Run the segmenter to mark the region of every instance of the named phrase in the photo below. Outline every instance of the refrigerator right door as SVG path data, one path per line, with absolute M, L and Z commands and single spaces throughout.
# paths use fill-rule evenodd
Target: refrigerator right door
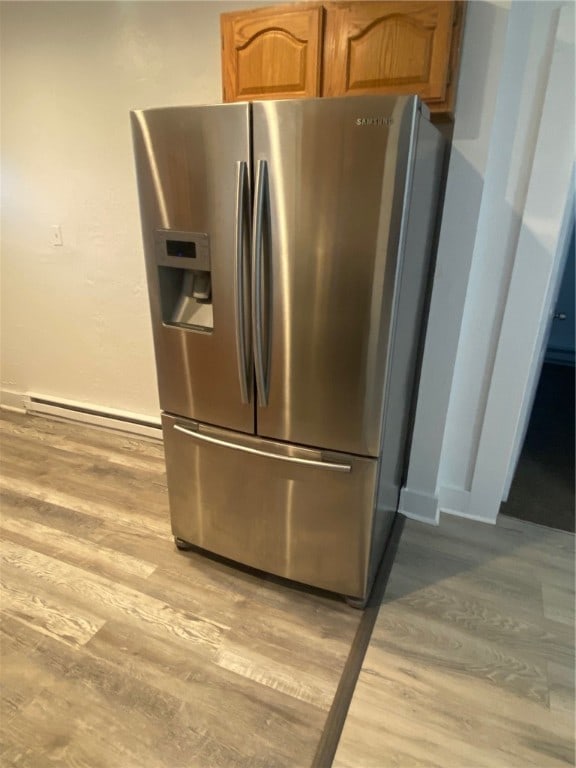
M 253 232 L 253 331 L 258 395 L 257 434 L 264 437 L 366 456 L 378 456 L 395 300 L 400 243 L 406 214 L 407 187 L 413 152 L 418 103 L 415 97 L 362 96 L 343 99 L 314 99 L 303 101 L 274 101 L 253 103 L 253 160 L 256 179 Z

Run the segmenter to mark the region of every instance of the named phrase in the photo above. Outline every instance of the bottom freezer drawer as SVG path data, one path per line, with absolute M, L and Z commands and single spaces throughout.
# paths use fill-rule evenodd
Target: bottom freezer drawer
M 318 587 L 360 598 L 365 596 L 367 587 L 377 472 L 377 460 L 293 446 L 227 431 L 164 415 L 163 426 L 172 527 L 175 536 L 211 552 L 274 574 Z

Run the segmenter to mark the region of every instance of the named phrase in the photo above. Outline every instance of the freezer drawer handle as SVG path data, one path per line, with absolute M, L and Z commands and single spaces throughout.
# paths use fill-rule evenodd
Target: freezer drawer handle
M 265 198 L 268 174 L 266 160 L 260 160 L 258 164 L 254 199 L 253 222 L 252 261 L 252 323 L 256 381 L 258 396 L 258 404 L 263 407 L 268 405 L 268 389 L 264 361 L 263 336 L 263 299 L 262 292 L 263 270 L 263 242 L 264 232 Z
M 283 461 L 305 465 L 333 471 L 350 473 L 352 468 L 351 465 L 318 461 L 295 457 L 281 455 L 252 448 L 232 443 L 197 432 L 175 424 L 173 429 L 201 441 L 244 452 L 268 458 L 277 459 Z
M 236 347 L 241 400 L 245 404 L 249 403 L 248 374 L 248 369 L 251 365 L 249 356 L 247 352 L 245 324 L 245 255 L 247 227 L 245 221 L 247 214 L 246 204 L 247 176 L 247 164 L 244 160 L 237 163 L 236 190 L 236 220 L 235 243 L 235 266 L 234 283 L 236 318 Z

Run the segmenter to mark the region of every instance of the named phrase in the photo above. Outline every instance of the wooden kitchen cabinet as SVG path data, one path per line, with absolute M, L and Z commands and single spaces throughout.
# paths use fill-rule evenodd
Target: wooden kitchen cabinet
M 221 15 L 223 91 L 226 102 L 253 99 L 280 98 L 296 98 L 320 96 L 322 55 L 323 9 L 321 3 L 299 3 L 288 5 Z
M 353 2 L 296 3 L 222 15 L 222 58 L 224 101 L 270 98 L 287 98 L 375 93 L 417 93 L 438 118 L 450 116 L 453 111 L 464 9 L 464 0 L 360 0 Z
M 385 2 L 354 2 L 328 4 L 324 42 L 325 69 L 323 95 L 332 96 L 373 93 L 417 93 L 431 108 L 445 105 L 449 80 L 450 58 L 456 3 L 448 0 L 413 2 L 409 0 Z

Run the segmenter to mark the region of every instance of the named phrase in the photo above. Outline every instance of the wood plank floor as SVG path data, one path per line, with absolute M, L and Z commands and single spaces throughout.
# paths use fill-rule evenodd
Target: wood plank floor
M 501 516 L 496 527 L 446 516 L 437 529 L 408 520 L 334 760 L 335 768 L 427 767 L 462 768 L 489 766 L 496 768 L 574 766 L 574 535 Z
M 51 765 L 98 768 L 310 767 L 362 615 L 340 601 L 196 554 L 176 552 L 170 535 L 162 445 L 105 430 L 3 412 L 0 417 L 1 583 L 2 591 L 0 727 L 0 765 L 41 768 Z M 408 520 L 336 755 L 335 768 L 438 766 L 448 768 L 574 765 L 574 536 L 502 517 L 496 527 L 446 517 L 437 530 Z
M 0 418 L 2 566 L 0 765 L 44 767 L 50 765 L 95 768 L 179 768 L 221 766 L 310 767 L 361 615 L 335 598 L 283 584 L 194 553 L 179 553 L 170 534 L 162 445 L 95 428 L 4 412 Z

